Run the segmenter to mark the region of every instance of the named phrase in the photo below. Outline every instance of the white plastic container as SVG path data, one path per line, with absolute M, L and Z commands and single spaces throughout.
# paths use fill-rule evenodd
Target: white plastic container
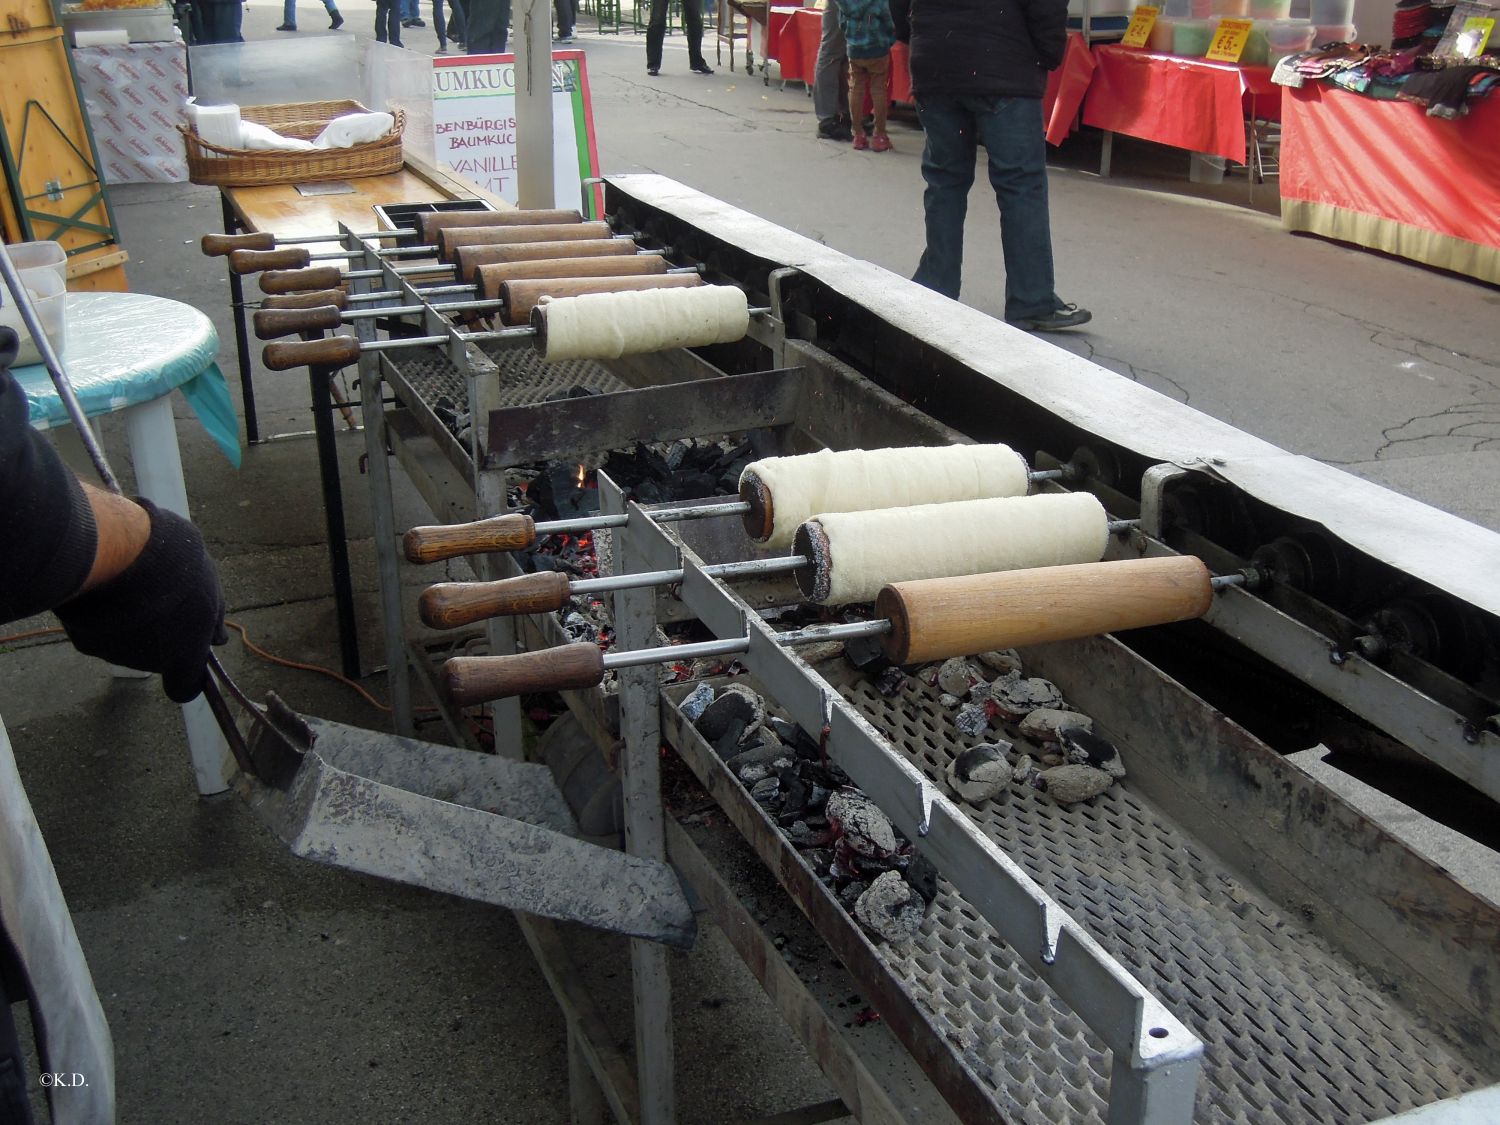
M 30 294 L 46 335 L 57 353 L 63 355 L 65 348 L 65 310 L 66 292 L 65 283 L 52 268 L 44 267 L 27 271 L 21 275 L 22 283 Z M 0 324 L 14 329 L 21 340 L 16 365 L 36 364 L 42 361 L 41 353 L 26 328 L 19 309 L 7 288 L 0 286 Z
M 17 270 L 23 273 L 27 271 L 44 268 L 53 269 L 60 281 L 66 284 L 67 256 L 60 244 L 54 241 L 36 241 L 9 245 L 6 249 Z
M 1352 43 L 1357 41 L 1357 30 L 1355 26 L 1351 25 L 1315 25 L 1313 44 L 1318 45 L 1332 43 Z
M 1353 0 L 1311 0 L 1309 14 L 1312 23 L 1324 27 L 1349 25 L 1353 23 L 1355 5 Z
M 157 7 L 145 8 L 87 10 L 63 8 L 63 23 L 67 31 L 69 45 L 73 47 L 75 32 L 82 31 L 126 30 L 130 43 L 172 41 L 179 35 L 173 20 L 173 11 L 169 5 L 163 4 Z
M 1287 19 L 1270 21 L 1266 26 L 1267 41 L 1270 55 L 1297 53 L 1308 50 L 1312 43 L 1315 32 L 1313 26 L 1307 21 Z M 1272 59 L 1271 65 L 1276 65 Z

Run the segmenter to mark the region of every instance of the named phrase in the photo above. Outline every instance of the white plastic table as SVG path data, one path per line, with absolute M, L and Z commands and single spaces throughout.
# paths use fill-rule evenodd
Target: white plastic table
M 190 519 L 170 394 L 181 390 L 212 436 L 235 465 L 239 464 L 237 418 L 217 362 L 218 338 L 210 320 L 192 307 L 167 299 L 132 293 L 68 293 L 63 363 L 87 416 L 122 413 L 139 493 L 164 508 Z M 232 757 L 205 700 L 201 696 L 182 707 L 197 789 L 204 795 L 225 791 L 234 768 Z M 69 419 L 44 366 L 18 366 L 13 373 L 29 398 L 31 425 L 42 430 L 69 424 Z

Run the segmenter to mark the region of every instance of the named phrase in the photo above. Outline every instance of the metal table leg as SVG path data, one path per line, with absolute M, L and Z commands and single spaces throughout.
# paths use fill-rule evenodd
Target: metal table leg
M 339 369 L 322 365 L 311 365 L 308 370 L 324 509 L 342 666 L 345 676 L 358 679 L 361 673 L 351 574 L 333 418 L 334 406 L 330 380 Z
M 237 356 L 244 408 L 247 443 L 254 444 L 259 442 L 259 433 L 247 329 L 244 308 L 244 296 L 241 276 L 228 269 Z M 240 224 L 225 195 L 220 191 L 224 233 L 232 235 L 240 229 Z

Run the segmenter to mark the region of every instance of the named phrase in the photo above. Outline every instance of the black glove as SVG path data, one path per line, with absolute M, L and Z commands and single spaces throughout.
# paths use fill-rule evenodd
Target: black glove
M 194 524 L 141 498 L 136 500 L 150 515 L 151 532 L 146 545 L 136 559 L 114 579 L 55 608 L 55 613 L 77 650 L 129 668 L 162 674 L 164 691 L 174 702 L 187 703 L 204 689 L 210 644 L 225 644 L 224 601 L 217 574 Z

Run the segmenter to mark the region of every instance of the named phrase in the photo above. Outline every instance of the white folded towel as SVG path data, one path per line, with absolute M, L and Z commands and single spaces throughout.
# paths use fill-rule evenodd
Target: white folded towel
M 394 116 L 387 112 L 362 112 L 349 114 L 333 119 L 311 144 L 318 149 L 335 149 L 373 142 L 387 135 L 394 126 Z

